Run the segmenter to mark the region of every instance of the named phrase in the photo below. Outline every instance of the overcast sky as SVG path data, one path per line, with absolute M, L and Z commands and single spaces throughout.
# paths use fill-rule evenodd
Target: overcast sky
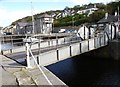
M 28 16 L 32 15 L 31 14 L 31 3 L 30 3 L 31 1 L 34 8 L 33 13 L 34 14 L 46 11 L 53 10 L 61 10 L 65 8 L 66 6 L 71 7 L 73 7 L 75 5 L 79 5 L 91 3 L 108 3 L 112 1 L 110 0 L 0 0 L 0 26 L 3 26 L 4 27 L 9 25 L 14 21 L 21 18 Z

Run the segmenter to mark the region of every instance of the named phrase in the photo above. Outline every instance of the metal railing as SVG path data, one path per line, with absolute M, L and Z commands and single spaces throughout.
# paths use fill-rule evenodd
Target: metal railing
M 52 85 L 51 81 L 50 81 L 41 68 L 34 56 L 32 52 L 28 43 L 26 43 L 27 53 L 27 58 L 28 68 L 31 68 L 30 63 L 30 55 L 29 57 L 30 53 L 35 62 L 40 71 L 43 75 L 49 84 L 50 85 Z

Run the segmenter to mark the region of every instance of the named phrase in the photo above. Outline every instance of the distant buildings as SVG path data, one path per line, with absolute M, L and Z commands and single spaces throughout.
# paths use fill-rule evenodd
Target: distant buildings
M 63 17 L 70 16 L 77 14 L 85 14 L 86 12 L 87 16 L 88 16 L 93 13 L 95 13 L 93 12 L 99 9 L 95 6 L 97 5 L 89 5 L 91 6 L 86 6 L 86 8 L 82 10 L 77 10 L 71 9 L 67 7 L 62 11 L 64 12 L 59 13 L 54 16 L 56 19 Z
M 15 28 L 16 26 L 14 34 L 19 34 L 17 35 L 22 34 L 32 33 L 32 24 L 30 23 L 24 23 L 18 22 L 17 24 L 16 22 Z
M 29 23 L 19 22 L 17 23 L 13 26 L 9 26 L 5 28 L 4 27 L 4 32 L 11 32 L 13 34 L 19 34 L 17 35 L 22 34 L 33 34 L 33 33 L 37 34 L 42 33 L 42 34 L 51 33 L 53 28 L 53 24 L 52 26 L 53 22 L 53 17 L 47 14 L 42 14 L 44 15 L 39 16 L 35 19 L 34 24 L 34 26 L 33 24 L 33 23 Z M 34 28 L 33 30 L 33 25 L 34 27 Z
M 0 35 L 3 34 L 2 28 L 4 28 L 0 26 Z
M 86 7 L 86 9 L 78 11 L 78 12 L 76 13 L 81 14 L 87 13 L 88 15 L 86 16 L 88 16 L 93 13 L 95 13 L 93 12 L 99 9 L 96 7 L 96 5 L 93 6 L 90 6 Z

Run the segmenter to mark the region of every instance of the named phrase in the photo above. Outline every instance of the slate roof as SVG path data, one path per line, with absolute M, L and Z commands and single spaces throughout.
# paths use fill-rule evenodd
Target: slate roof
M 106 20 L 105 17 L 98 21 L 97 23 L 106 23 L 117 22 L 118 20 L 118 16 L 110 15 L 109 14 Z M 119 16 L 119 18 L 120 18 L 120 17 Z
M 44 14 L 37 17 L 38 18 L 52 18 L 52 16 L 47 14 Z
M 89 6 L 85 7 L 88 9 L 95 8 L 93 5 L 91 5 Z
M 32 23 L 28 23 L 18 22 L 17 25 L 21 27 L 30 26 L 32 26 Z
M 18 22 L 17 25 L 21 27 L 23 27 L 27 26 L 28 23 Z

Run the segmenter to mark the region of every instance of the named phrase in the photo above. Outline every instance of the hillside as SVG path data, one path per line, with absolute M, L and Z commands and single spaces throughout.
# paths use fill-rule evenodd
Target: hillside
M 77 5 L 72 8 L 67 7 L 67 6 L 62 10 L 51 11 L 47 11 L 42 13 L 35 14 L 34 17 L 36 20 L 36 17 L 46 13 L 50 15 L 54 18 L 54 25 L 55 27 L 68 26 L 72 25 L 74 23 L 75 26 L 77 26 L 84 23 L 95 23 L 100 20 L 100 19 L 104 17 L 105 13 L 108 12 L 110 14 L 114 14 L 115 12 L 116 10 L 117 12 L 117 6 L 120 6 L 120 2 L 110 2 L 112 3 L 107 3 L 109 4 L 105 5 L 101 3 L 91 3 L 87 5 L 82 5 L 84 6 Z M 32 18 L 31 20 L 32 17 L 31 16 L 27 16 L 27 17 L 20 19 L 19 19 L 12 23 L 12 25 L 16 24 L 18 22 L 31 22 Z

